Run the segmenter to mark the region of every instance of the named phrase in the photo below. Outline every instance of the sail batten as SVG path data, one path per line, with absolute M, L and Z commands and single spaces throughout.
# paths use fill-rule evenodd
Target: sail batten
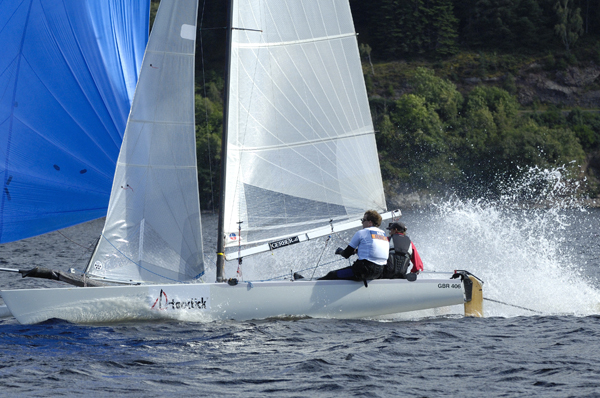
M 130 168 L 141 168 L 152 169 L 175 170 L 183 170 L 185 169 L 196 170 L 198 169 L 194 166 L 183 166 L 161 165 L 154 165 L 150 166 L 146 164 L 141 164 L 125 163 L 119 162 L 118 165 L 121 166 L 126 166 Z
M 337 40 L 348 37 L 353 37 L 356 35 L 353 33 L 337 35 L 317 37 L 308 39 L 289 41 L 284 42 L 262 43 L 234 43 L 233 46 L 239 48 L 258 48 L 269 47 L 286 46 L 302 44 L 319 42 L 320 41 Z
M 344 135 L 340 135 L 335 137 L 325 137 L 317 139 L 311 140 L 302 141 L 294 143 L 288 144 L 274 145 L 266 147 L 252 147 L 236 148 L 232 145 L 231 150 L 242 152 L 257 152 L 262 151 L 275 150 L 280 149 L 284 147 L 290 148 L 311 145 L 339 140 L 346 138 L 359 137 L 359 136 L 370 135 L 374 134 L 374 131 L 364 131 L 359 132 L 352 132 Z

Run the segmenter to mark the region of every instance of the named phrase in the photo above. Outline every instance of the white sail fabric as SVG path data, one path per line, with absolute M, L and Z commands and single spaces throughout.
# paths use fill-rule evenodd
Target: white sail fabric
M 194 63 L 197 1 L 162 0 L 151 32 L 117 164 L 105 226 L 95 253 L 86 271 L 89 275 L 114 279 L 151 282 L 186 281 L 199 277 L 204 272 L 196 162 L 194 114 Z
M 385 201 L 372 123 L 353 24 L 348 0 L 235 0 L 233 11 L 233 38 L 230 76 L 230 95 L 225 214 L 226 246 L 238 245 L 240 237 L 237 230 L 241 227 L 241 244 L 248 244 L 290 236 L 336 221 L 360 218 L 367 209 L 385 210 Z

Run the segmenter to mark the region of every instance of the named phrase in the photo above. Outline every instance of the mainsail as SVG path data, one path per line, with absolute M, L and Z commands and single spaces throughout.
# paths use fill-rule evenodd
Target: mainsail
M 297 234 L 335 222 L 358 220 L 366 209 L 385 210 L 385 202 L 373 129 L 351 13 L 348 0 L 233 0 L 232 39 L 230 76 L 226 190 L 224 232 L 227 246 L 263 242 Z
M 106 212 L 116 162 L 148 35 L 149 0 L 88 0 L 66 1 L 44 0 L 1 1 L 0 10 L 0 41 L 2 48 L 0 55 L 0 172 L 2 187 L 0 202 L 0 243 L 22 239 L 104 216 Z
M 162 0 L 150 36 L 116 168 L 107 217 L 100 241 L 86 271 L 88 275 L 116 280 L 147 282 L 188 281 L 200 277 L 204 272 L 196 162 L 194 112 L 194 60 L 197 6 L 196 1 Z

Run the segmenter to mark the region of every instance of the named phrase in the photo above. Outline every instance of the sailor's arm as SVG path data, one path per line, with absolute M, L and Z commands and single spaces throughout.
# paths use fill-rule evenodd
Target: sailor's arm
M 349 245 L 344 249 L 343 250 L 340 246 L 336 251 L 335 254 L 338 254 L 342 256 L 347 259 L 352 255 L 356 252 L 355 251 L 357 250 Z

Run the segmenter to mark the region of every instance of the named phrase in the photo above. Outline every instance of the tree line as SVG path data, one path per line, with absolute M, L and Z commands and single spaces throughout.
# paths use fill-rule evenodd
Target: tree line
M 422 56 L 443 57 L 454 54 L 461 50 L 481 50 L 517 52 L 538 52 L 542 50 L 551 51 L 561 48 L 569 53 L 579 38 L 597 38 L 600 33 L 600 3 L 596 0 L 371 0 L 367 2 L 362 0 L 350 0 L 356 27 L 362 42 L 369 44 L 378 59 L 397 59 L 401 57 L 418 57 Z

